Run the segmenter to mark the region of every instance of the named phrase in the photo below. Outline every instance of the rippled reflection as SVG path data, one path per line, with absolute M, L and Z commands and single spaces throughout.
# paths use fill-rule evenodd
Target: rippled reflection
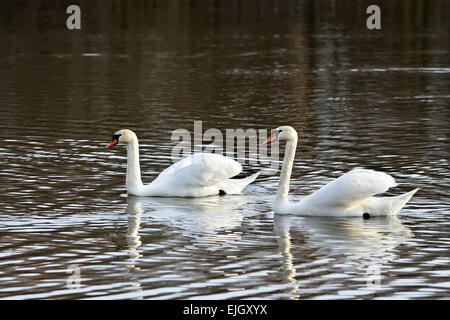
M 132 197 L 127 198 L 127 207 L 126 212 L 128 219 L 128 228 L 125 239 L 126 241 L 126 248 L 128 251 L 129 259 L 129 263 L 127 266 L 130 270 L 131 275 L 135 270 L 139 270 L 138 264 L 138 260 L 142 255 L 139 250 L 139 246 L 142 244 L 140 240 L 139 232 L 140 222 L 140 217 L 144 212 L 139 202 Z M 142 291 L 140 283 L 138 278 L 134 277 L 130 277 L 131 280 L 136 281 L 136 283 L 132 284 L 134 290 L 132 291 L 138 292 Z
M 409 238 L 413 237 L 411 230 L 403 225 L 398 217 L 381 217 L 367 221 L 362 219 L 348 218 L 333 219 L 318 217 L 300 217 L 277 215 L 274 218 L 274 229 L 279 237 L 279 246 L 283 259 L 283 265 L 286 272 L 286 278 L 292 285 L 292 294 L 291 299 L 297 299 L 302 297 L 302 281 L 296 279 L 295 253 L 291 253 L 292 239 L 291 233 L 293 229 L 302 233 L 301 240 L 301 246 L 314 248 L 319 251 L 327 251 L 326 258 L 321 262 L 314 261 L 312 265 L 328 264 L 338 258 L 341 275 L 351 274 L 366 273 L 366 283 L 371 275 L 370 270 L 380 270 L 381 276 L 384 265 L 397 258 L 393 250 L 402 243 L 406 243 Z M 296 267 L 302 271 L 306 267 L 301 264 Z M 383 284 L 382 276 L 380 281 L 382 285 L 389 286 L 388 284 Z M 305 287 L 310 295 L 311 288 Z M 371 287 L 367 287 L 367 291 L 371 291 Z M 295 241 L 300 240 L 296 237 Z M 311 268 L 310 264 L 307 269 Z
M 194 235 L 200 235 L 197 240 L 205 242 L 207 238 L 212 243 L 220 243 L 240 239 L 237 235 L 217 234 L 221 229 L 228 228 L 230 229 L 241 225 L 243 218 L 243 208 L 253 202 L 251 195 L 235 195 L 224 198 L 215 196 L 202 198 L 188 198 L 136 197 L 130 196 L 127 200 L 127 214 L 145 211 L 146 217 L 158 222 L 168 225 L 181 230 L 186 230 Z

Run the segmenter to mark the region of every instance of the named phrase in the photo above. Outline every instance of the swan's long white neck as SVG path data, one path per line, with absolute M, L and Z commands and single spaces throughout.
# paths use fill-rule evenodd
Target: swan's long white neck
M 284 158 L 276 197 L 275 202 L 275 207 L 283 204 L 288 203 L 288 197 L 290 181 L 291 174 L 296 151 L 297 141 L 297 136 L 287 142 L 285 150 L 285 154 Z
M 139 146 L 137 138 L 134 138 L 126 145 L 127 149 L 127 166 L 126 181 L 126 185 L 128 193 L 132 193 L 132 194 L 136 193 L 136 189 L 142 188 L 143 184 L 141 178 L 140 166 L 139 159 Z

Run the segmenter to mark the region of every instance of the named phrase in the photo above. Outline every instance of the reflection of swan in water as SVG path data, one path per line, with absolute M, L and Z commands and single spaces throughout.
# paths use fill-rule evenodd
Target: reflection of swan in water
M 123 248 L 127 248 L 127 253 L 129 257 L 128 262 L 125 266 L 129 269 L 127 271 L 129 274 L 130 280 L 132 283 L 133 291 L 138 293 L 142 291 L 138 276 L 136 275 L 136 271 L 140 270 L 140 267 L 138 265 L 138 260 L 142 255 L 139 250 L 139 248 L 142 244 L 139 236 L 140 218 L 144 211 L 141 206 L 139 202 L 134 201 L 132 197 L 127 197 L 127 206 L 126 211 L 128 222 L 127 227 L 127 231 L 123 238 L 117 243 Z M 136 296 L 136 299 L 142 299 L 142 296 Z
M 220 244 L 226 242 L 240 239 L 241 234 L 232 232 L 224 233 L 219 231 L 223 230 L 232 229 L 241 225 L 244 218 L 244 214 L 242 208 L 250 202 L 255 200 L 252 196 L 246 195 L 234 195 L 225 197 L 185 198 L 132 197 L 128 196 L 128 204 L 139 205 L 140 209 L 146 212 L 146 217 L 152 220 L 153 224 L 161 224 L 170 228 L 174 228 L 183 232 L 186 230 L 190 236 L 196 237 L 198 241 L 202 242 L 206 241 L 213 244 Z
M 291 238 L 289 230 L 290 228 L 290 216 L 285 216 L 275 215 L 274 220 L 274 227 L 275 231 L 279 238 L 277 239 L 280 251 L 283 258 L 283 274 L 286 279 L 286 281 L 292 285 L 289 287 L 288 292 L 290 295 L 290 299 L 297 299 L 301 297 L 297 294 L 298 290 L 298 285 L 295 277 L 296 275 L 296 271 L 293 264 L 293 256 L 291 252 Z
M 244 218 L 244 214 L 242 208 L 255 200 L 254 197 L 247 195 L 232 195 L 234 196 L 222 197 L 188 198 L 135 197 L 133 196 L 127 196 L 127 207 L 126 212 L 128 216 L 128 228 L 126 237 L 120 243 L 121 246 L 125 246 L 139 259 L 139 254 L 137 250 L 141 243 L 138 233 L 141 215 L 143 214 L 150 219 L 152 224 L 160 223 L 179 230 L 187 230 L 191 233 L 204 235 L 209 233 L 219 237 L 218 230 L 231 228 L 240 226 Z
M 305 236 L 301 242 L 305 242 L 307 247 L 316 249 L 319 255 L 329 260 L 339 260 L 339 264 L 344 268 L 343 272 L 358 270 L 368 271 L 372 268 L 378 268 L 395 257 L 394 248 L 407 239 L 413 237 L 411 230 L 402 224 L 399 218 L 395 216 L 385 217 L 379 217 L 369 220 L 350 218 L 331 219 L 320 217 L 301 217 L 289 215 L 274 215 L 274 229 L 279 238 L 279 249 L 283 259 L 283 267 L 286 272 L 286 280 L 293 284 L 289 293 L 295 294 L 290 297 L 294 299 L 298 297 L 298 283 L 295 278 L 296 272 L 295 264 L 296 254 L 292 252 L 301 251 L 303 248 L 293 248 L 291 239 L 295 238 L 291 234 L 294 229 Z
M 201 198 L 152 198 L 128 196 L 126 212 L 128 221 L 126 233 L 122 233 L 115 240 L 120 249 L 126 249 L 128 256 L 126 265 L 128 277 L 133 287 L 133 297 L 141 299 L 141 287 L 137 273 L 140 269 L 138 261 L 142 256 L 140 248 L 142 242 L 139 233 L 141 217 L 145 217 L 144 221 L 149 223 L 153 226 L 162 225 L 183 233 L 186 229 L 197 244 L 208 246 L 208 249 L 215 250 L 220 249 L 226 242 L 240 240 L 241 232 L 230 232 L 220 233 L 221 229 L 240 227 L 244 217 L 241 208 L 250 202 L 253 197 L 236 195 L 221 198 L 217 197 Z
M 128 217 L 128 227 L 127 231 L 126 240 L 129 252 L 130 258 L 138 259 L 141 255 L 137 249 L 138 249 L 141 244 L 140 237 L 138 233 L 140 225 L 140 217 L 144 211 L 143 210 L 138 202 L 136 202 L 131 199 L 127 199 L 127 206 L 126 213 Z
M 346 218 L 337 219 L 333 221 L 329 219 L 320 218 L 312 218 L 298 219 L 292 220 L 295 224 L 298 220 L 298 225 L 304 226 L 310 233 L 309 238 L 316 243 L 322 244 L 327 248 L 332 250 L 332 255 L 339 254 L 345 254 L 353 259 L 368 258 L 375 264 L 375 260 L 371 259 L 373 255 L 384 253 L 388 255 L 394 255 L 389 252 L 405 239 L 412 237 L 412 232 L 402 224 L 400 219 L 396 216 L 389 216 L 387 217 L 379 217 L 367 221 L 362 219 Z M 384 262 L 388 259 L 382 259 Z

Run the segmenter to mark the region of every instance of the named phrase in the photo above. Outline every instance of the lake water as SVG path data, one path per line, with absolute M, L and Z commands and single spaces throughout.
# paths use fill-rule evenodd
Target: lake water
M 122 2 L 82 1 L 82 31 L 68 31 L 65 26 L 65 3 L 49 1 L 1 1 L 0 12 L 0 299 L 315 299 L 441 299 L 450 297 L 449 143 L 450 125 L 449 5 L 444 1 L 393 1 L 382 8 L 382 30 L 370 31 L 365 26 L 365 2 L 259 1 L 211 1 L 204 5 L 180 1 Z M 127 197 L 125 188 L 126 150 L 120 145 L 107 152 L 105 148 L 115 130 L 132 128 L 139 136 L 143 182 L 150 182 L 162 170 L 171 165 L 172 131 L 181 127 L 193 131 L 194 120 L 202 121 L 203 129 L 271 129 L 288 124 L 298 129 L 299 139 L 290 192 L 294 202 L 356 166 L 388 172 L 400 185 L 388 194 L 399 194 L 418 187 L 422 188 L 394 218 L 321 218 L 274 215 L 272 208 L 279 175 L 262 175 L 240 195 L 196 199 Z M 244 175 L 263 169 L 265 165 L 244 160 Z

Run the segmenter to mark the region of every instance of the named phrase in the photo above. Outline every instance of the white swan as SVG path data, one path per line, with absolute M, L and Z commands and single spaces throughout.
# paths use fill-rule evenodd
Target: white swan
M 298 203 L 289 203 L 288 197 L 290 178 L 298 139 L 296 130 L 289 126 L 282 126 L 272 131 L 272 136 L 264 144 L 268 144 L 274 141 L 287 141 L 286 145 L 285 154 L 274 206 L 274 212 L 280 213 L 304 215 L 331 216 L 360 216 L 367 217 L 381 215 L 394 215 L 405 205 L 419 188 L 413 190 L 405 194 L 391 197 L 373 197 L 374 195 L 386 192 L 389 188 L 397 186 L 393 178 L 388 174 L 371 170 L 361 169 L 355 169 L 330 182 L 312 194 L 304 198 Z
M 113 136 L 112 142 L 107 145 L 107 149 L 119 143 L 125 143 L 127 148 L 127 162 L 126 185 L 128 194 L 136 196 L 188 197 L 203 197 L 212 195 L 233 194 L 238 194 L 249 184 L 254 181 L 260 172 L 254 174 L 248 177 L 241 179 L 230 179 L 242 171 L 242 167 L 238 162 L 226 157 L 217 154 L 201 153 L 194 154 L 187 157 L 174 164 L 162 171 L 152 183 L 148 185 L 143 184 L 141 178 L 139 159 L 139 148 L 137 136 L 133 131 L 126 129 L 117 131 Z

